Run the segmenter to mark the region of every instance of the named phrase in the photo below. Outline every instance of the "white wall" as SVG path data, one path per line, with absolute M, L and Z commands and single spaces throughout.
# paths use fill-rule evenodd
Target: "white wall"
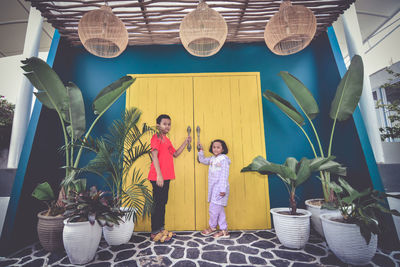
M 16 103 L 16 99 L 18 95 L 18 92 L 22 83 L 23 71 L 20 67 L 22 65 L 21 60 L 23 60 L 23 55 L 19 55 L 15 56 L 4 57 L 0 58 L 0 94 L 5 96 L 8 101 L 14 104 Z M 40 52 L 38 57 L 46 61 L 48 52 Z
M 364 65 L 366 73 L 370 75 L 399 61 L 400 61 L 400 27 L 396 29 L 394 28 L 400 23 L 398 21 L 381 32 L 380 32 L 368 40 L 364 45 L 365 52 Z M 348 53 L 343 29 L 342 18 L 340 17 L 333 25 L 338 41 L 342 54 L 347 65 L 349 62 Z M 398 13 L 381 28 L 384 28 L 400 18 L 400 13 Z M 390 33 L 385 39 L 378 43 L 383 37 Z

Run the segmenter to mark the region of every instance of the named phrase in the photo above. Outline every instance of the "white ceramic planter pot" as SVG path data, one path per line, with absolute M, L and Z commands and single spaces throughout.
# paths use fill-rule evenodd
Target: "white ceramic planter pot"
M 377 246 L 377 235 L 372 234 L 369 244 L 366 243 L 360 232 L 359 226 L 355 224 L 348 224 L 330 220 L 333 219 L 340 219 L 341 215 L 323 214 L 321 217 L 324 234 L 329 247 L 338 258 L 345 263 L 355 265 L 364 265 L 370 262 L 376 252 Z
M 310 222 L 311 212 L 303 209 L 297 209 L 297 213 L 299 213 L 302 215 L 290 215 L 280 214 L 279 212 L 283 211 L 289 212 L 289 208 L 275 208 L 270 210 L 273 216 L 273 220 L 276 234 L 280 242 L 286 247 L 291 248 L 299 249 L 304 247 L 309 238 L 310 230 Z
M 102 229 L 100 225 L 96 221 L 94 225 L 92 225 L 88 222 L 75 222 L 71 223 L 64 219 L 63 241 L 65 249 L 67 253 L 69 259 L 72 264 L 85 264 L 89 262 L 93 259 L 95 255 L 101 239 Z
M 103 234 L 106 241 L 110 246 L 113 245 L 119 245 L 127 243 L 130 239 L 133 233 L 134 227 L 133 217 L 132 217 L 128 220 L 127 221 L 124 215 L 123 219 L 123 223 L 121 221 L 119 225 L 114 225 L 113 227 L 105 226 L 103 228 Z
M 400 211 L 400 199 L 392 198 L 393 197 L 389 197 L 387 198 L 390 209 L 394 209 L 398 211 Z M 399 240 L 400 240 L 400 216 L 396 216 L 392 215 L 395 226 Z M 389 194 L 395 195 L 399 195 L 400 193 L 400 192 L 389 192 Z
M 315 231 L 316 230 L 320 236 L 324 237 L 324 234 L 320 217 L 320 215 L 325 214 L 327 214 L 340 215 L 340 211 L 336 209 L 337 210 L 334 210 L 322 209 L 320 205 L 315 205 L 311 203 L 314 201 L 319 201 L 324 199 L 310 199 L 305 201 L 305 204 L 307 208 L 307 210 L 311 212 L 311 223 Z

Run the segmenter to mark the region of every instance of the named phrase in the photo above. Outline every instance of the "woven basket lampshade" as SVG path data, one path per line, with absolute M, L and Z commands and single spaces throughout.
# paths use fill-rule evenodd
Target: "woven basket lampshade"
M 196 9 L 191 12 L 184 17 L 181 23 L 179 33 L 182 44 L 189 53 L 195 56 L 202 57 L 207 57 L 215 54 L 222 48 L 227 36 L 227 25 L 223 17 L 216 11 L 208 7 L 208 6 L 204 1 L 200 1 Z
M 300 51 L 309 45 L 316 32 L 316 18 L 311 10 L 304 6 L 298 5 L 292 6 L 291 1 L 283 1 L 280 6 L 279 12 L 276 13 L 269 21 L 266 26 L 264 34 L 264 39 L 269 49 L 274 53 L 278 55 L 286 55 L 293 54 Z
M 123 22 L 116 16 L 112 12 L 111 8 L 108 6 L 102 6 L 100 9 L 91 11 L 84 15 L 79 22 L 78 29 L 79 38 L 86 49 L 91 53 L 97 56 L 105 58 L 111 58 L 116 57 L 122 53 L 125 50 L 128 43 L 128 33 Z

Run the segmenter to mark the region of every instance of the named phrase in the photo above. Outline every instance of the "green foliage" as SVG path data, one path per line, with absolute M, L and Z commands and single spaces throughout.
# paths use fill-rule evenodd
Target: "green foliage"
M 384 108 L 386 112 L 390 112 L 388 118 L 391 123 L 392 127 L 383 127 L 379 128 L 381 135 L 381 140 L 383 141 L 387 138 L 400 138 L 400 99 L 397 99 L 387 104 L 383 104 L 382 101 L 378 101 L 376 108 Z M 392 82 L 394 80 L 390 78 L 388 82 L 380 86 L 388 92 L 390 91 L 393 94 L 400 96 L 400 81 Z M 400 78 L 400 74 L 393 71 L 389 68 L 387 68 L 386 71 L 397 79 Z
M 68 194 L 68 198 L 64 201 L 66 204 L 66 210 L 64 214 L 65 217 L 68 218 L 68 222 L 82 222 L 89 221 L 93 225 L 96 220 L 102 226 L 106 225 L 111 226 L 115 224 L 119 225 L 120 220 L 124 214 L 120 209 L 113 207 L 112 203 L 113 201 L 111 195 L 107 195 L 107 193 L 97 190 L 94 186 L 88 191 L 78 192 L 73 190 Z
M 57 200 L 51 187 L 47 182 L 45 182 L 38 185 L 37 185 L 32 194 L 33 197 L 39 200 L 44 202 L 47 206 L 48 208 L 47 212 L 44 216 L 57 216 L 63 214 L 65 210 L 61 205 L 58 205 Z
M 76 168 L 78 167 L 82 151 L 82 147 L 80 147 L 78 152 L 74 151 L 74 148 L 80 145 L 82 141 L 88 139 L 92 130 L 99 119 L 109 108 L 126 90 L 135 80 L 129 76 L 125 76 L 102 89 L 94 101 L 93 106 L 93 111 L 96 117 L 87 131 L 86 129 L 85 106 L 81 91 L 76 85 L 70 82 L 65 86 L 57 74 L 47 63 L 36 57 L 32 57 L 21 62 L 24 64 L 21 68 L 26 71 L 25 75 L 38 90 L 35 94 L 39 101 L 48 108 L 57 111 L 64 135 L 65 165 L 66 174 L 62 183 L 66 192 L 69 192 L 68 188 L 74 180 L 76 175 Z
M 7 101 L 3 95 L 0 95 L 0 126 L 11 126 L 12 124 L 15 106 L 15 105 Z
M 151 149 L 149 144 L 141 141 L 144 135 L 156 132 L 145 124 L 141 130 L 137 126 L 141 113 L 137 108 L 128 109 L 121 120 L 115 120 L 110 128 L 108 134 L 95 140 L 89 140 L 83 145 L 86 149 L 95 153 L 95 158 L 90 161 L 87 165 L 80 170 L 94 173 L 103 178 L 112 192 L 114 201 L 113 206 L 119 208 L 124 207 L 128 209 L 127 216 L 129 219 L 132 215 L 135 222 L 138 215 L 148 216 L 151 212 L 152 202 L 151 192 L 145 184 L 147 179 L 143 177 L 141 171 L 135 168 L 135 162 L 140 158 L 144 156 L 149 156 Z M 131 184 L 126 187 L 127 184 Z
M 343 179 L 339 178 L 340 186 L 334 182 L 330 182 L 330 184 L 337 196 L 338 206 L 345 223 L 357 224 L 360 228 L 360 232 L 368 244 L 369 244 L 371 237 L 371 233 L 378 234 L 384 222 L 379 222 L 379 218 L 378 214 L 382 212 L 400 216 L 399 210 L 390 210 L 388 209 L 385 201 L 386 197 L 392 197 L 400 199 L 400 195 L 393 195 L 380 192 L 369 188 L 361 192 L 358 191 L 352 187 Z
M 290 196 L 290 204 L 291 214 L 295 216 L 297 206 L 295 198 L 295 192 L 296 188 L 307 180 L 313 172 L 320 171 L 327 171 L 344 174 L 345 170 L 341 165 L 333 160 L 335 156 L 331 156 L 327 158 L 318 158 L 312 159 L 302 158 L 299 163 L 295 158 L 291 157 L 287 158 L 284 164 L 278 164 L 272 163 L 260 156 L 258 156 L 253 160 L 251 164 L 241 170 L 241 172 L 257 172 L 263 175 L 277 175 L 285 184 Z
M 15 105 L 7 101 L 3 95 L 0 95 L 0 149 L 7 148 L 9 147 L 10 141 L 12 125 L 14 113 Z
M 283 71 L 279 73 L 282 78 L 291 92 L 296 102 L 312 127 L 319 149 L 318 154 L 316 148 L 303 127 L 305 119 L 299 111 L 289 102 L 270 90 L 265 91 L 263 95 L 268 100 L 273 103 L 298 126 L 305 136 L 313 152 L 315 158 L 319 157 L 323 158 L 332 156 L 331 151 L 335 127 L 337 121 L 343 121 L 348 119 L 353 113 L 358 103 L 362 93 L 363 83 L 363 63 L 360 56 L 355 55 L 352 60 L 348 70 L 337 87 L 335 96 L 331 104 L 330 116 L 333 120 L 333 124 L 327 153 L 325 154 L 322 147 L 319 136 L 312 120 L 318 116 L 319 110 L 317 103 L 308 88 L 298 79 L 289 73 Z M 331 202 L 333 197 L 333 192 L 328 187 L 330 180 L 330 171 L 321 171 L 320 175 L 325 202 Z

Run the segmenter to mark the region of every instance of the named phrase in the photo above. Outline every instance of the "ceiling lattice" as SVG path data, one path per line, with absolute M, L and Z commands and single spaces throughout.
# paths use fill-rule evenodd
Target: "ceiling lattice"
M 106 1 L 92 0 L 29 0 L 33 6 L 39 9 L 44 17 L 58 30 L 61 36 L 65 37 L 73 45 L 81 45 L 77 29 L 80 18 L 87 12 L 99 8 L 106 3 L 112 8 L 113 12 L 124 22 L 129 34 L 129 45 L 166 44 L 180 44 L 179 33 L 179 27 L 184 16 L 196 8 L 198 1 L 188 0 L 173 1 L 165 0 L 130 0 L 110 0 Z M 228 34 L 226 42 L 235 42 L 244 43 L 264 41 L 264 36 L 265 25 L 274 14 L 278 12 L 281 0 L 237 0 L 225 1 L 209 0 L 205 2 L 221 14 L 227 22 L 228 28 Z M 317 20 L 317 36 L 333 23 L 355 0 L 292 0 L 292 5 L 304 5 L 312 10 Z

